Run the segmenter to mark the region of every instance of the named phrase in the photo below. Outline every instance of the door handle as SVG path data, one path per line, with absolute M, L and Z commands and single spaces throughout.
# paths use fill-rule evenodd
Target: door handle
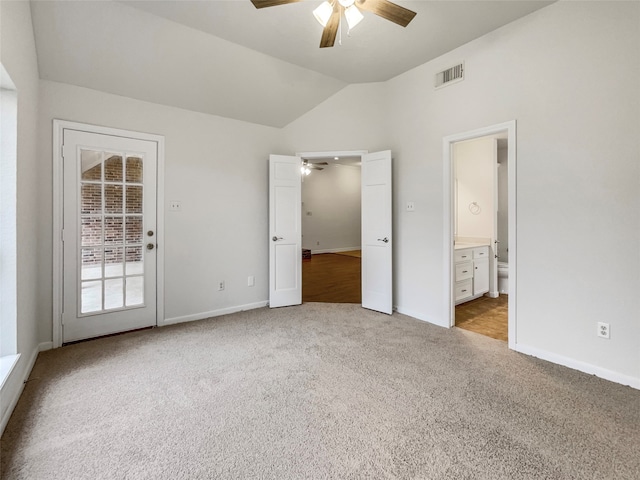
M 281 240 L 284 238 L 282 237 L 273 236 L 272 239 L 272 241 L 277 242 L 275 241 Z
M 153 243 L 148 243 L 146 246 L 147 250 L 153 250 L 155 246 Z
M 385 237 L 381 239 L 379 238 L 376 240 L 381 241 L 385 243 L 388 243 L 389 241 L 388 237 Z

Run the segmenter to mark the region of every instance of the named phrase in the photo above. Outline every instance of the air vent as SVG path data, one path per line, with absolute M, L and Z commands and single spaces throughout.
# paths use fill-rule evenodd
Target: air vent
M 464 63 L 460 63 L 436 74 L 435 84 L 435 88 L 439 88 L 445 86 L 462 81 L 464 78 Z

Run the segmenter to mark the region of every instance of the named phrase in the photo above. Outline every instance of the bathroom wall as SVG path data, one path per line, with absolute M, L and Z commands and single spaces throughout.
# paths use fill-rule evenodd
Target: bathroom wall
M 481 237 L 490 239 L 494 237 L 494 211 L 495 207 L 494 180 L 494 171 L 496 160 L 496 140 L 490 136 L 477 139 L 456 143 L 454 149 L 455 172 L 457 184 L 457 237 Z

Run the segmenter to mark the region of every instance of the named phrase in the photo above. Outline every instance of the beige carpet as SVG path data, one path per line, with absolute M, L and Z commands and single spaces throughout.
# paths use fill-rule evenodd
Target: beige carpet
M 138 332 L 77 344 L 40 354 L 31 377 L 1 440 L 2 479 L 345 479 L 350 478 L 493 479 L 638 479 L 640 472 L 640 392 L 508 350 L 505 343 L 459 329 L 443 329 L 401 315 L 385 316 L 351 305 L 309 303 L 299 307 L 255 310 L 198 322 Z

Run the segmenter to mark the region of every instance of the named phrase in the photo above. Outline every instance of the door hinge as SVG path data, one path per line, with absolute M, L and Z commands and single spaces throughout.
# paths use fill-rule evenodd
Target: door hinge
M 61 231 L 61 240 L 64 244 L 65 240 L 65 231 L 63 228 Z

